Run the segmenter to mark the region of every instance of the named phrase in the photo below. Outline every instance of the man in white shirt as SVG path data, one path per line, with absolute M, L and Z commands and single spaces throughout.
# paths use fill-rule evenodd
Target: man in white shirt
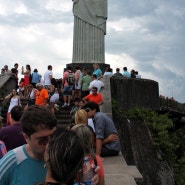
M 44 87 L 47 89 L 49 89 L 49 87 L 51 84 L 51 80 L 53 77 L 52 66 L 50 65 L 49 64 L 48 69 L 44 74 Z
M 92 81 L 91 81 L 89 86 L 90 94 L 92 94 L 92 89 L 93 87 L 97 87 L 97 92 L 99 93 L 102 87 L 104 87 L 104 86 L 103 82 L 97 79 L 97 75 L 95 74 L 93 74 L 92 77 Z

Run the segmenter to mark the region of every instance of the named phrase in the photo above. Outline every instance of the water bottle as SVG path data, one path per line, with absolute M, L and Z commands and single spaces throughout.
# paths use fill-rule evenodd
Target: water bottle
M 92 166 L 90 162 L 89 157 L 85 157 L 84 160 L 83 174 L 83 178 L 82 181 L 84 185 L 93 185 L 93 184 L 91 180 L 94 176 L 95 174 L 94 169 L 92 169 L 92 167 L 90 166 Z

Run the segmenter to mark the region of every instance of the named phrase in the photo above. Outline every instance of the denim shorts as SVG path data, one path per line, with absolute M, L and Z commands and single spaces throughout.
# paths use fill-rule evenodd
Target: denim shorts
M 72 95 L 73 85 L 71 86 L 64 86 L 63 95 L 64 96 L 71 96 Z

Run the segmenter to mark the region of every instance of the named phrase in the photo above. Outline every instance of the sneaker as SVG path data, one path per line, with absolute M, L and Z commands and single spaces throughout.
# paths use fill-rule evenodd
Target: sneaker
M 54 104 L 55 107 L 59 108 L 59 105 L 58 104 Z
M 67 107 L 67 104 L 64 104 L 62 107 L 62 108 Z

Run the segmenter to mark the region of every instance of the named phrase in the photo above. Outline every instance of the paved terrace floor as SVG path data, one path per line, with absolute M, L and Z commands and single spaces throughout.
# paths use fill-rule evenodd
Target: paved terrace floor
M 136 167 L 137 166 L 133 166 L 127 165 L 127 164 L 124 158 L 121 153 L 117 156 L 111 157 L 105 157 L 103 161 L 104 166 L 105 170 L 105 184 L 108 185 L 137 185 L 137 182 L 142 182 L 143 178 L 141 174 Z

